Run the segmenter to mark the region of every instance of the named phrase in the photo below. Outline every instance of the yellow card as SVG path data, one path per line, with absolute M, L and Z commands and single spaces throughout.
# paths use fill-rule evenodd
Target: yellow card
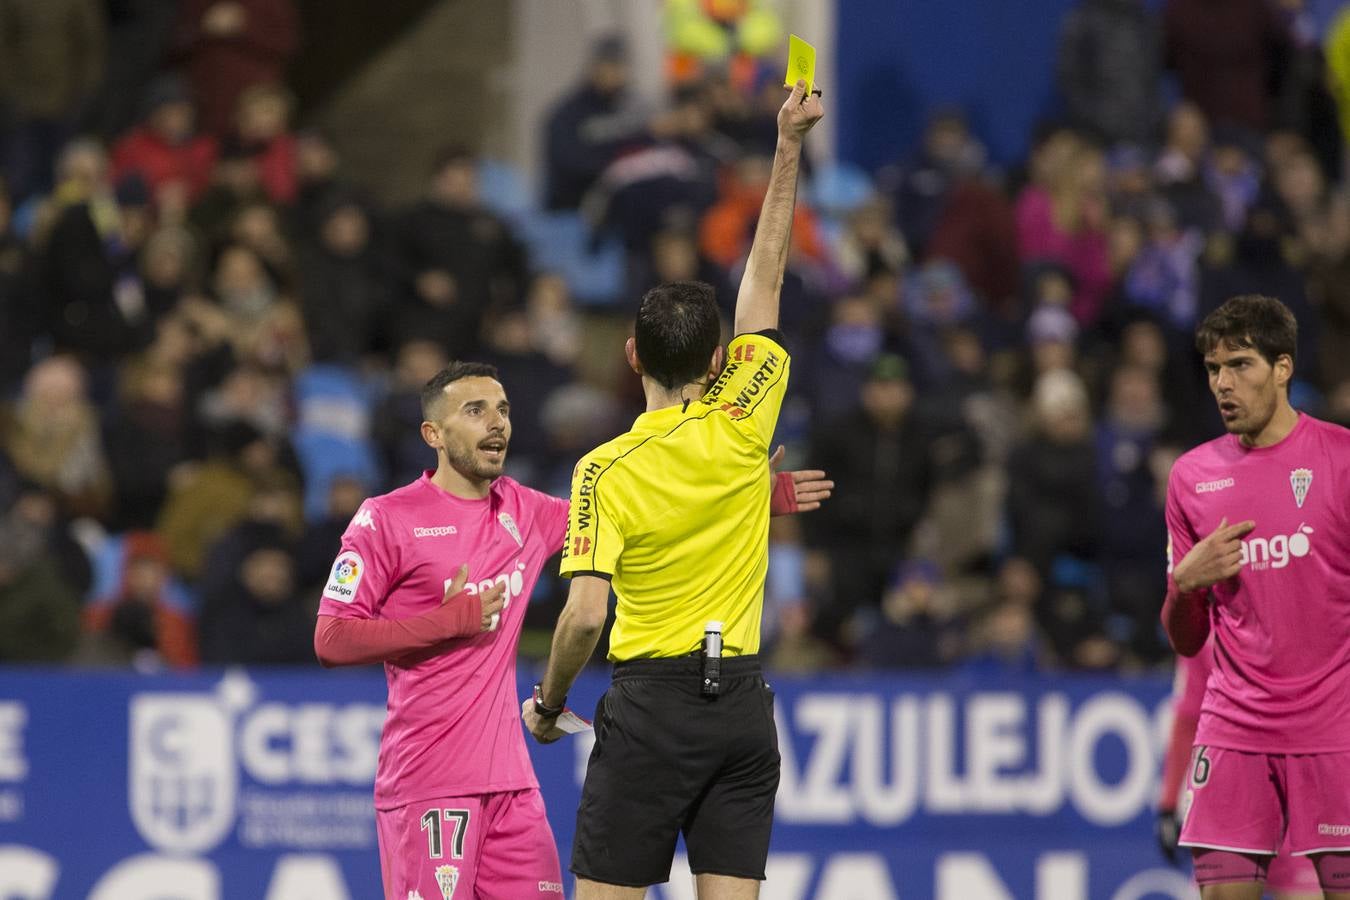
M 813 88 L 816 51 L 814 47 L 794 34 L 789 38 L 789 57 L 785 79 L 785 86 L 793 87 L 798 79 L 804 79 L 806 83 L 806 95 L 809 96 Z

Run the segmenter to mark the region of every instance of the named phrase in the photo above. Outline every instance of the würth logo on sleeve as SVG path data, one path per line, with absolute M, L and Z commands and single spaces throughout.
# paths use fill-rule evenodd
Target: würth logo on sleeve
M 356 514 L 352 521 L 353 525 L 367 528 L 373 531 L 377 530 L 373 520 L 372 515 L 369 509 L 363 506 Z
M 1307 468 L 1299 468 L 1291 471 L 1290 476 L 1290 481 L 1297 507 L 1302 508 L 1310 488 L 1313 477 L 1312 470 Z

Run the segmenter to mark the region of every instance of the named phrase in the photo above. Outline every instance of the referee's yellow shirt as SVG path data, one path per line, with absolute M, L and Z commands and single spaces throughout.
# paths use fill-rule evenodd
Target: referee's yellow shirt
M 569 527 L 561 567 L 562 575 L 593 574 L 610 578 L 619 604 L 608 655 L 611 660 L 681 656 L 699 647 L 707 621 L 722 620 L 724 656 L 755 654 L 759 648 L 770 508 L 768 451 L 788 382 L 789 358 L 777 331 L 737 335 L 728 346 L 726 368 L 700 401 L 641 414 L 630 431 L 583 456 L 573 475 Z

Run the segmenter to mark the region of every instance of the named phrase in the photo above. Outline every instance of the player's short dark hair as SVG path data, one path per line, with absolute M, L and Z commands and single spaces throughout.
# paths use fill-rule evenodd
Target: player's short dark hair
M 498 370 L 495 366 L 483 363 L 456 361 L 440 371 L 428 381 L 421 391 L 421 406 L 424 420 L 432 420 L 433 406 L 443 398 L 445 387 L 458 380 L 469 377 L 484 377 L 499 380 Z
M 721 334 L 720 319 L 713 288 L 708 284 L 695 281 L 678 281 L 663 284 L 649 290 L 642 299 L 636 318 L 634 334 L 637 354 L 645 373 L 668 390 L 699 380 L 706 374 L 713 353 L 720 343 Z
M 1281 355 L 1288 355 L 1292 363 L 1296 358 L 1298 324 L 1290 308 L 1277 299 L 1259 294 L 1246 294 L 1232 297 L 1208 315 L 1200 324 L 1196 333 L 1196 348 L 1203 355 L 1209 354 L 1221 345 L 1231 350 L 1254 349 L 1273 366 Z

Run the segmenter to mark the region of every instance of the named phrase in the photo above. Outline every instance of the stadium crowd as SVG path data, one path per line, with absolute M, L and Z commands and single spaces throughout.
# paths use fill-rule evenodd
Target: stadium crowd
M 668 104 L 654 111 L 635 102 L 623 40 L 599 39 L 578 82 L 539 125 L 546 167 L 538 197 L 524 195 L 511 168 L 455 146 L 439 154 L 419 202 L 394 208 L 349 183 L 335 138 L 297 125 L 284 73 L 299 48 L 299 19 L 289 0 L 186 0 L 180 4 L 0 0 L 0 660 L 150 667 L 226 663 L 313 663 L 313 613 L 340 535 L 363 498 L 412 481 L 434 458 L 418 437 L 420 386 L 452 358 L 495 363 L 513 406 L 509 475 L 563 497 L 580 455 L 626 428 L 643 401 L 619 351 L 641 292 L 662 280 L 710 281 L 729 312 L 764 191 L 783 92 L 777 38 L 764 58 L 719 65 L 674 53 Z M 959 108 L 934 113 L 919 144 L 876 173 L 816 160 L 803 183 L 781 313 L 795 368 L 779 433 L 791 466 L 826 469 L 838 486 L 823 510 L 774 522 L 765 616 L 769 668 L 782 672 L 842 668 L 1113 669 L 1171 664 L 1157 615 L 1165 589 L 1162 495 L 1173 459 L 1221 430 L 1190 338 L 1197 320 L 1234 293 L 1280 297 L 1302 321 L 1294 405 L 1350 425 L 1350 195 L 1343 191 L 1342 135 L 1350 134 L 1350 14 L 1320 35 L 1299 0 L 1233 0 L 1222 30 L 1208 27 L 1203 1 L 1168 0 L 1156 15 L 1140 0 L 1083 0 L 1061 24 L 1060 117 L 1038 128 L 1022 166 L 995 168 Z M 523 650 L 542 656 L 566 586 L 542 580 Z

